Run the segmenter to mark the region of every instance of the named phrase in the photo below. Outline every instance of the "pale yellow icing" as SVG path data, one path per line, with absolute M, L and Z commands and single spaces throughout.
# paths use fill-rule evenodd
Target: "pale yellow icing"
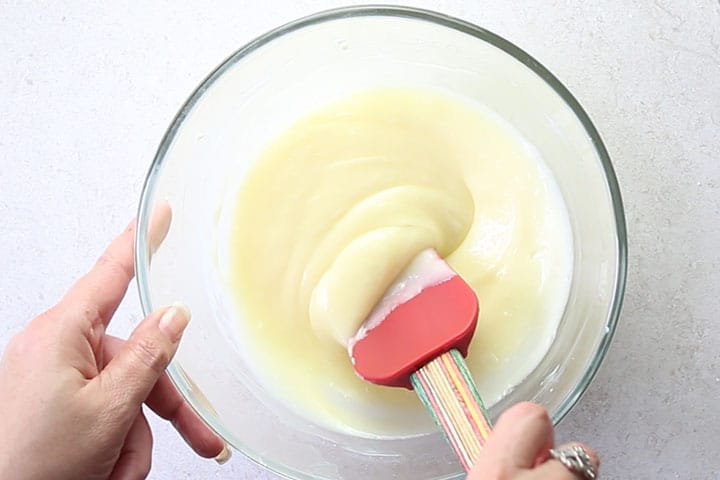
M 431 90 L 387 88 L 361 93 L 319 109 L 282 132 L 257 159 L 243 181 L 237 197 L 228 246 L 230 276 L 228 284 L 240 311 L 239 327 L 244 349 L 264 384 L 287 403 L 313 420 L 336 428 L 374 435 L 407 435 L 431 429 L 431 422 L 412 392 L 370 385 L 356 377 L 345 347 L 398 273 L 424 248 L 434 247 L 473 288 L 480 299 L 481 315 L 467 362 L 487 403 L 492 405 L 533 370 L 549 347 L 567 298 L 572 267 L 572 244 L 565 206 L 549 172 L 535 151 L 511 127 L 494 114 L 469 101 Z

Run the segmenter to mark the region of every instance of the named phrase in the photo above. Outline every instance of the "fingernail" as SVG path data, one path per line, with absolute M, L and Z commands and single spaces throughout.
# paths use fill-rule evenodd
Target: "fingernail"
M 223 446 L 223 450 L 213 459 L 219 464 L 222 465 L 224 464 L 231 458 L 232 454 L 226 444 Z
M 162 200 L 154 205 L 151 214 L 146 234 L 149 247 L 150 255 L 154 255 L 162 243 L 168 233 L 172 218 L 172 212 L 168 200 Z
M 172 343 L 177 343 L 180 339 L 184 330 L 189 322 L 190 318 L 190 312 L 187 306 L 177 303 L 167 309 L 160 319 L 158 327 Z

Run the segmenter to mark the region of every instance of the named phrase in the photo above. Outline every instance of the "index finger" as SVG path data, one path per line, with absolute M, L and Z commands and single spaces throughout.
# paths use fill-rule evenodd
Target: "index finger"
M 133 219 L 122 233 L 112 241 L 90 271 L 78 280 L 69 290 L 58 306 L 80 313 L 82 319 L 89 320 L 92 325 L 102 324 L 106 327 L 124 296 L 128 286 L 134 275 L 134 244 L 136 223 Z M 148 239 L 151 249 L 155 250 L 163 240 L 169 229 L 171 218 L 171 211 L 167 202 L 162 202 L 154 206 L 148 230 Z
M 169 420 L 192 449 L 202 457 L 211 458 L 218 456 L 223 451 L 224 443 L 200 418 L 191 408 L 171 382 L 167 374 L 163 374 L 159 379 L 145 401 L 147 406 L 163 419 Z M 106 334 L 103 345 L 105 362 L 109 362 L 122 348 L 124 341 Z

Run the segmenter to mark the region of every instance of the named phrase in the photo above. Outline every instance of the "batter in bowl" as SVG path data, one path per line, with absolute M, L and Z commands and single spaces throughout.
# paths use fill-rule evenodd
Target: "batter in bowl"
M 286 403 L 314 421 L 336 429 L 367 435 L 407 436 L 434 429 L 413 392 L 370 385 L 355 375 L 345 346 L 395 277 L 417 253 L 432 246 L 473 288 L 480 299 L 481 313 L 467 362 L 485 402 L 491 406 L 535 368 L 551 344 L 567 299 L 572 271 L 572 243 L 567 212 L 552 177 L 539 155 L 514 129 L 494 113 L 470 101 L 432 90 L 387 88 L 360 93 L 324 107 L 297 122 L 278 136 L 256 160 L 238 193 L 228 247 L 229 269 L 228 287 L 241 313 L 238 326 L 244 350 L 262 383 Z

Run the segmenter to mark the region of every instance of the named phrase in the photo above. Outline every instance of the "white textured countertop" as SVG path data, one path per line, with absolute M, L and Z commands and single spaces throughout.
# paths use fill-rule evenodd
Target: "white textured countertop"
M 580 439 L 597 448 L 603 461 L 603 479 L 718 479 L 720 463 L 720 212 L 720 3 L 715 0 L 562 1 L 496 0 L 479 2 L 440 0 L 407 3 L 441 11 L 477 23 L 518 44 L 555 73 L 587 110 L 604 139 L 614 163 L 624 197 L 629 233 L 630 264 L 625 305 L 615 340 L 602 369 L 584 397 L 558 429 L 559 440 Z M 164 130 L 189 93 L 222 59 L 260 33 L 296 17 L 342 4 L 334 1 L 118 2 L 25 2 L 0 0 L 0 277 L 0 348 L 27 320 L 56 301 L 75 277 L 88 268 L 107 242 L 134 214 L 143 178 Z M 237 454 L 225 467 L 195 457 L 170 427 L 153 418 L 156 439 L 153 479 L 275 479 Z M 117 314 L 114 332 L 125 333 L 141 317 L 134 288 Z

